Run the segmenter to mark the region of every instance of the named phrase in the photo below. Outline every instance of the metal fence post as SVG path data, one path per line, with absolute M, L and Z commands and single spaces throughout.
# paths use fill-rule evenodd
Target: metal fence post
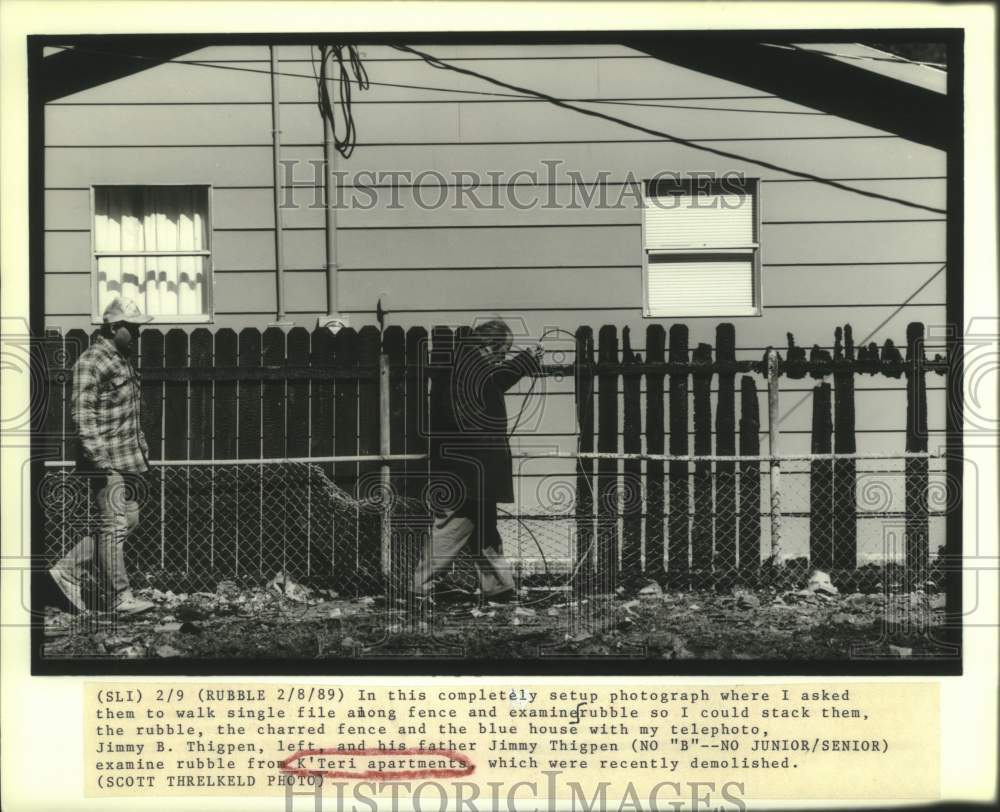
M 770 467 L 769 475 L 770 493 L 770 518 L 771 536 L 770 545 L 771 549 L 770 558 L 772 562 L 777 561 L 781 554 L 781 527 L 782 523 L 780 483 L 779 434 L 779 357 L 776 350 L 770 349 L 767 354 L 769 455 Z
M 391 454 L 390 429 L 390 359 L 388 354 L 383 352 L 379 357 L 379 421 L 380 453 L 383 458 L 380 468 L 380 491 L 382 503 L 381 530 L 381 564 L 383 576 L 388 576 L 391 571 L 391 522 L 392 500 L 389 463 L 386 458 Z

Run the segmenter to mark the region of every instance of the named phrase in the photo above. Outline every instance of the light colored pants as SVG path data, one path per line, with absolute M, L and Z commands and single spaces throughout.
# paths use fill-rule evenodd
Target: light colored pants
M 436 517 L 432 532 L 414 573 L 414 586 L 417 596 L 425 596 L 432 593 L 435 578 L 450 567 L 454 560 L 473 537 L 476 530 L 474 521 L 468 517 L 452 511 L 441 517 Z M 478 572 L 481 591 L 486 598 L 515 588 L 511 565 L 498 549 L 483 545 L 481 554 L 473 558 Z
M 124 542 L 139 522 L 139 507 L 137 502 L 127 499 L 125 478 L 120 473 L 112 472 L 105 477 L 94 474 L 91 483 L 99 515 L 97 537 L 86 536 L 55 565 L 78 585 L 92 560 L 95 565 L 95 575 L 110 605 L 114 605 L 119 597 L 128 592 L 130 586 L 124 559 Z

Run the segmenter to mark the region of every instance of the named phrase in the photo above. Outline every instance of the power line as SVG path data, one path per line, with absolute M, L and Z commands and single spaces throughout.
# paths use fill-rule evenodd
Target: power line
M 750 108 L 737 108 L 706 105 L 685 105 L 664 103 L 667 99 L 627 99 L 580 97 L 561 100 L 581 103 L 671 109 L 686 109 L 707 111 L 779 115 L 826 116 L 830 115 L 820 111 L 778 110 L 761 110 Z M 258 74 L 270 76 L 270 70 L 236 66 L 195 60 L 159 59 L 138 54 L 131 54 L 74 46 L 51 46 L 64 51 L 77 51 L 94 54 L 116 56 L 150 61 L 156 64 L 173 64 Z M 532 95 L 399 83 L 383 82 L 368 80 L 365 85 L 424 91 L 489 97 L 498 101 L 520 101 L 543 102 L 548 100 Z M 313 63 L 314 73 L 310 75 L 278 71 L 276 75 L 289 78 L 309 79 L 315 82 L 318 78 Z M 722 99 L 775 99 L 774 95 L 718 97 Z M 357 80 L 347 77 L 337 81 L 361 85 Z M 382 103 L 408 103 L 407 100 L 390 100 Z M 695 101 L 706 97 L 691 97 Z
M 266 75 L 271 76 L 270 70 L 193 60 L 161 59 L 144 55 L 94 49 L 78 46 L 51 46 L 66 51 L 77 51 L 91 54 L 130 58 L 150 62 L 155 65 L 172 64 Z M 368 81 L 370 85 L 408 89 L 498 97 L 507 97 L 518 98 L 518 95 L 486 91 L 478 91 L 384 82 Z M 279 71 L 275 75 L 291 78 L 299 78 L 315 81 L 317 77 L 309 75 Z
M 916 203 L 892 196 L 859 189 L 806 172 L 787 168 L 771 162 L 708 146 L 703 143 L 683 138 L 597 111 L 589 110 L 555 97 L 527 88 L 515 85 L 478 72 L 442 61 L 431 55 L 408 46 L 391 46 L 421 57 L 431 66 L 478 78 L 505 88 L 544 99 L 557 106 L 637 130 L 676 143 L 723 157 L 753 163 L 762 167 L 823 183 L 847 191 L 871 198 L 889 201 L 919 209 L 944 214 L 945 210 Z

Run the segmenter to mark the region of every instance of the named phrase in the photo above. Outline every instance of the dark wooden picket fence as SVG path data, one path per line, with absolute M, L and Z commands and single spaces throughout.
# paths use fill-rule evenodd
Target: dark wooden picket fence
M 578 459 L 576 463 L 576 548 L 581 578 L 632 579 L 642 576 L 683 581 L 707 570 L 752 570 L 760 565 L 762 462 L 761 457 L 758 386 L 766 386 L 767 358 L 737 361 L 734 326 L 719 324 L 714 345 L 689 346 L 687 326 L 653 324 L 645 332 L 645 359 L 633 350 L 630 332 L 604 325 L 595 342 L 592 327 L 576 329 L 576 357 L 571 363 L 546 366 L 543 374 L 569 376 L 575 381 L 578 452 L 645 453 L 654 459 Z M 432 379 L 448 366 L 455 339 L 466 329 L 368 327 L 331 333 L 324 329 L 144 330 L 137 358 L 142 384 L 143 422 L 152 460 L 194 461 L 371 456 L 367 459 L 321 463 L 333 483 L 353 494 L 378 478 L 379 454 L 427 454 L 428 394 Z M 947 358 L 925 359 L 922 323 L 908 325 L 905 358 L 892 341 L 855 348 L 850 327 L 837 328 L 833 352 L 814 346 L 807 354 L 789 335 L 779 373 L 790 379 L 814 378 L 812 452 L 855 454 L 854 381 L 859 374 L 907 379 L 906 453 L 927 452 L 926 374 L 947 372 Z M 149 514 L 169 517 L 172 530 L 188 539 L 183 554 L 171 557 L 171 564 L 229 573 L 233 564 L 226 536 L 283 511 L 281 499 L 265 489 L 241 488 L 234 504 L 192 498 L 192 485 L 174 482 L 150 494 Z M 810 463 L 810 558 L 815 565 L 832 570 L 856 567 L 856 459 L 838 459 L 817 458 Z M 48 393 L 43 430 L 50 460 L 72 460 L 71 373 L 75 361 L 96 335 L 73 330 L 48 335 L 43 342 Z M 928 556 L 928 459 L 914 456 L 905 462 L 907 557 L 923 570 Z M 410 460 L 391 466 L 391 485 L 403 496 L 422 499 L 429 481 L 427 460 Z M 349 560 L 377 581 L 379 551 L 356 541 Z M 380 359 L 388 357 L 388 426 L 380 426 Z M 311 522 L 306 531 L 319 548 L 331 529 Z M 211 526 L 210 553 L 190 542 L 204 537 Z M 694 445 L 688 445 L 688 409 L 693 409 Z M 655 459 L 663 454 L 733 459 Z M 159 528 L 161 547 L 172 543 Z

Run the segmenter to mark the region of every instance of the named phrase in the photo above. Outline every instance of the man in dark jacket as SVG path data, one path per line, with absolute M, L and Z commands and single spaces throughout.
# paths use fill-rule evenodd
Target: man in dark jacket
M 497 502 L 514 502 L 512 464 L 504 393 L 526 375 L 537 373 L 542 352 L 540 345 L 505 361 L 512 343 L 512 333 L 506 323 L 498 319 L 483 323 L 457 344 L 450 374 L 432 382 L 432 412 L 431 471 L 435 488 L 431 508 L 435 518 L 432 534 L 415 571 L 414 584 L 418 597 L 431 595 L 435 577 L 448 568 L 470 540 L 484 598 L 504 603 L 514 597 L 514 585 L 510 563 L 504 558 L 497 523 Z

